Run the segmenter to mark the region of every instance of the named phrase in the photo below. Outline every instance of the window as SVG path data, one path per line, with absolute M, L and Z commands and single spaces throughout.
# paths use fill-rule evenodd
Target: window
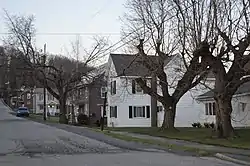
M 117 94 L 116 93 L 116 81 L 112 81 L 111 84 L 111 95 Z
M 150 118 L 150 106 L 129 106 L 129 118 L 139 118 L 137 117 L 146 118 Z
M 132 94 L 134 94 L 138 93 L 139 94 L 144 93 L 144 92 L 140 85 L 138 83 L 137 84 L 135 80 L 132 80 Z M 143 81 L 146 81 L 146 85 L 147 83 L 147 81 L 145 80 Z
M 145 106 L 141 107 L 134 107 L 133 113 L 134 115 L 134 117 L 145 117 Z
M 117 118 L 117 106 L 110 106 L 110 118 L 113 118 L 111 117 L 116 118 Z
M 39 99 L 40 101 L 43 100 L 43 94 L 39 94 Z
M 27 93 L 27 99 L 31 99 L 31 94 L 29 93 Z
M 216 111 L 215 104 L 214 102 L 209 102 L 211 103 L 205 103 L 205 115 L 216 115 Z
M 101 98 L 105 98 L 106 88 L 107 87 L 101 87 Z
M 48 95 L 48 100 L 54 100 L 54 99 L 53 95 L 49 94 Z
M 239 110 L 243 112 L 244 112 L 247 104 L 245 103 L 240 102 L 239 105 L 240 106 Z
M 42 110 L 44 109 L 44 106 L 43 105 L 39 105 L 39 109 Z
M 161 106 L 157 106 L 157 112 L 159 112 L 163 111 L 163 107 Z

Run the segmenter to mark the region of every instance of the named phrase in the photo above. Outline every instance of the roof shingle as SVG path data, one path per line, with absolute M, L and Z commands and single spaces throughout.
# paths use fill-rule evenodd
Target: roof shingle
M 117 76 L 150 76 L 151 74 L 150 70 L 146 68 L 143 64 L 143 59 L 137 55 L 135 54 L 110 54 L 112 60 L 115 67 L 116 73 L 117 71 Z M 147 56 L 152 62 L 156 62 L 158 56 Z M 171 61 L 170 60 L 173 58 L 168 58 L 167 63 Z

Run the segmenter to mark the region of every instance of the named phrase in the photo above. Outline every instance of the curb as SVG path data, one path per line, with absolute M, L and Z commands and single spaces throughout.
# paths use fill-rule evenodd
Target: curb
M 239 164 L 246 165 L 246 166 L 250 166 L 250 163 L 245 161 L 240 160 L 227 156 L 220 153 L 216 153 L 215 156 L 216 157 L 220 159 L 225 160 Z

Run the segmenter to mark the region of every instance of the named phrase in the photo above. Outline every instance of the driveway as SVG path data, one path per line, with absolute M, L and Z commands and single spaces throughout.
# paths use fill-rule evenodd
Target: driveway
M 107 166 L 117 165 L 122 166 L 128 165 L 143 166 L 172 166 L 176 165 L 195 166 L 201 166 L 199 165 L 207 166 L 214 165 L 212 166 L 237 165 L 212 158 L 203 158 L 188 156 L 182 156 L 171 153 L 160 151 L 156 149 L 149 149 L 148 147 L 141 145 L 134 145 L 135 147 L 130 147 L 126 144 L 120 145 L 117 141 L 116 144 L 101 140 L 98 135 L 90 137 L 88 132 L 85 137 L 84 132 L 79 134 L 55 127 L 39 123 L 16 117 L 10 114 L 9 113 L 9 109 L 2 103 L 0 103 L 0 166 L 34 166 L 32 165 L 41 166 L 47 165 L 60 166 L 66 166 L 74 164 L 74 166 L 94 166 L 98 165 Z

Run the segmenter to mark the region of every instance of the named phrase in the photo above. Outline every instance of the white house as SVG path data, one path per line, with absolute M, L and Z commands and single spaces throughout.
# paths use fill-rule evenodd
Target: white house
M 243 127 L 250 126 L 250 82 L 248 82 L 240 86 L 233 97 L 232 102 L 232 107 L 233 109 L 231 117 L 232 119 L 232 125 L 235 127 Z M 213 92 L 211 91 L 209 91 L 197 97 L 197 100 L 201 102 L 203 106 L 204 114 L 205 112 L 205 117 L 207 122 L 215 122 L 215 103 L 213 97 Z
M 36 88 L 34 89 L 33 98 L 33 103 L 34 109 L 33 107 L 34 113 L 38 114 L 39 113 L 43 113 L 44 109 L 44 97 L 43 88 Z M 46 90 L 46 104 L 47 110 L 52 116 L 59 112 L 59 101 L 52 95 Z
M 151 96 L 144 93 L 140 86 L 135 83 L 134 78 L 138 77 L 142 77 L 147 80 L 147 84 L 150 85 L 150 79 L 151 81 L 150 72 L 140 63 L 136 63 L 141 60 L 135 55 L 117 54 L 111 54 L 108 61 L 107 75 L 108 79 L 108 98 L 109 108 L 107 114 L 107 125 L 110 127 L 151 127 Z M 177 110 L 175 126 L 178 127 L 190 127 L 193 122 L 200 122 L 202 123 L 206 121 L 203 105 L 194 99 L 200 95 L 206 92 L 207 90 L 203 85 L 199 85 L 192 89 L 188 92 L 182 97 L 177 105 Z M 183 63 L 179 56 L 175 56 L 168 59 L 165 63 L 165 71 L 167 75 L 170 88 L 170 93 L 172 93 L 174 86 L 177 82 L 176 81 L 181 75 L 180 69 L 183 69 Z M 162 125 L 164 113 L 160 103 L 158 103 L 158 126 Z M 209 76 L 206 81 L 207 86 L 213 87 L 215 79 Z M 161 93 L 161 89 L 158 87 L 158 93 Z M 154 60 L 156 56 L 151 56 L 152 60 Z

